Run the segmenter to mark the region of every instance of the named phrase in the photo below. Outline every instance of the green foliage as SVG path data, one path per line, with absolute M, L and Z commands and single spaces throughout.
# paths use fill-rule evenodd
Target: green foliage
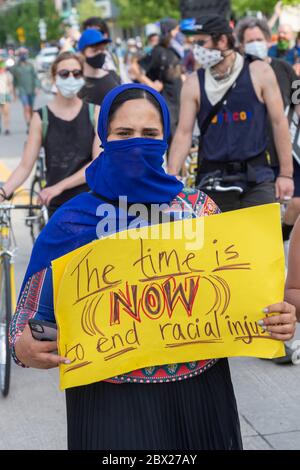
M 35 0 L 28 0 L 12 8 L 0 15 L 0 40 L 3 45 L 9 37 L 14 39 L 16 45 L 19 44 L 18 36 L 16 30 L 20 27 L 24 28 L 26 41 L 25 42 L 26 46 L 33 47 L 38 47 L 40 43 L 40 37 L 38 25 L 40 17 L 39 16 L 39 2 Z M 47 41 L 56 40 L 60 35 L 60 27 L 61 21 L 57 12 L 55 9 L 53 0 L 43 0 L 44 14 L 44 19 L 47 25 Z
M 276 5 L 278 2 L 278 0 L 232 0 L 232 7 L 235 13 L 241 16 L 245 14 L 248 10 L 255 11 L 261 11 L 266 14 L 272 14 Z M 283 0 L 282 3 L 284 5 L 299 5 L 299 0 Z
M 81 0 L 77 6 L 77 10 L 79 15 L 79 19 L 81 23 L 82 22 L 88 18 L 94 16 L 101 16 L 101 8 L 95 4 L 95 0 Z
M 122 28 L 140 27 L 150 23 L 155 22 L 165 17 L 172 17 L 178 19 L 180 18 L 179 0 L 115 0 L 116 5 L 119 7 L 120 13 L 120 18 L 119 23 Z

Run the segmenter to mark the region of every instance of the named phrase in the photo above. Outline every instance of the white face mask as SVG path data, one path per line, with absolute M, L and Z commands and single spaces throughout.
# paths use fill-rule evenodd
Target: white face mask
M 72 76 L 67 77 L 69 78 L 64 79 L 58 76 L 55 83 L 57 88 L 64 97 L 70 99 L 74 98 L 81 89 L 84 86 L 85 82 L 83 78 L 79 78 L 77 79 Z
M 245 53 L 251 55 L 255 56 L 261 59 L 265 59 L 268 55 L 268 44 L 263 41 L 255 41 L 253 42 L 247 43 L 245 46 Z
M 205 69 L 210 68 L 216 65 L 224 60 L 224 58 L 222 55 L 221 51 L 216 49 L 208 49 L 204 47 L 197 44 L 193 46 L 193 51 L 196 61 Z

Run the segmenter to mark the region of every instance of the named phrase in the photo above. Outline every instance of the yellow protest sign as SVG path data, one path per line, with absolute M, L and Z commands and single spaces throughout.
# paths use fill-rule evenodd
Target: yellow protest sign
M 93 242 L 53 262 L 55 314 L 59 329 L 59 352 L 73 362 L 60 367 L 61 388 L 67 388 L 87 384 L 106 379 L 144 367 L 232 356 L 252 356 L 264 358 L 278 357 L 284 355 L 283 343 L 272 339 L 256 322 L 264 317 L 263 308 L 283 300 L 284 284 L 284 261 L 279 204 L 271 204 L 202 218 L 179 221 L 151 228 L 134 229 Z M 163 226 L 164 230 L 170 229 L 168 236 L 161 232 Z

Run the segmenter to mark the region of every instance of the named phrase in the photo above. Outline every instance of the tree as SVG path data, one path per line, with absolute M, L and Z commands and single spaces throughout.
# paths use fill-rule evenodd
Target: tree
M 247 11 L 261 11 L 265 14 L 272 14 L 276 5 L 278 2 L 278 0 L 232 0 L 232 7 L 235 13 L 239 16 L 241 16 L 247 13 Z M 299 5 L 299 0 L 282 0 L 283 5 Z
M 32 0 L 28 0 L 12 8 L 5 12 L 5 20 L 3 12 L 0 17 L 0 38 L 2 43 L 6 42 L 7 37 L 12 37 L 15 41 L 18 45 L 18 36 L 17 31 L 19 27 L 24 28 L 25 42 L 27 46 L 38 47 L 40 43 L 40 38 L 38 25 L 40 18 L 40 7 L 39 2 Z M 47 25 L 47 41 L 56 40 L 60 34 L 60 27 L 61 21 L 58 14 L 55 9 L 53 0 L 43 0 L 43 7 L 44 19 Z
M 148 23 L 155 22 L 165 17 L 172 17 L 178 19 L 180 18 L 179 0 L 165 0 L 161 1 L 155 0 L 115 0 L 116 5 L 119 7 L 120 13 L 119 23 L 121 27 L 126 28 L 142 27 Z
M 87 18 L 95 16 L 101 16 L 102 11 L 100 7 L 95 5 L 95 0 L 81 0 L 77 7 L 78 15 L 79 13 L 79 18 L 80 22 L 84 22 Z

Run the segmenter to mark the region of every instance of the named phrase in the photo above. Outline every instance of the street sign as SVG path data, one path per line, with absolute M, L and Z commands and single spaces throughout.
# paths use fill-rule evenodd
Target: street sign
M 22 27 L 18 27 L 16 30 L 16 31 L 18 38 L 19 42 L 21 43 L 25 43 L 26 39 L 25 33 L 25 29 Z
M 101 12 L 101 17 L 104 19 L 110 19 L 117 18 L 119 15 L 119 10 L 115 3 L 110 0 L 96 0 L 96 6 L 100 8 L 99 9 Z

